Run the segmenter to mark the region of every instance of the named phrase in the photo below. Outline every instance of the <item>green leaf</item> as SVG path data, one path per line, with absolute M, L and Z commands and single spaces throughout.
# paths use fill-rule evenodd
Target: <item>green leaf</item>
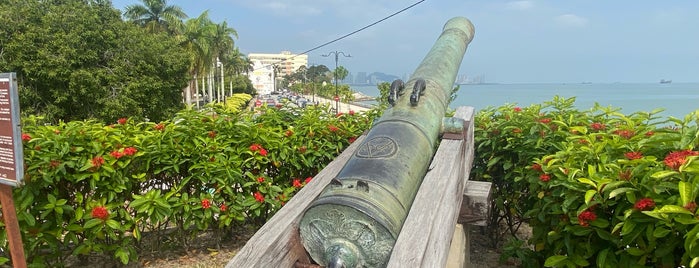
M 106 221 L 107 226 L 115 230 L 120 230 L 121 228 L 121 224 L 118 222 L 112 219 L 110 219 Z
M 121 247 L 116 250 L 115 255 L 124 265 L 128 264 L 129 260 L 129 255 L 128 251 Z
M 597 188 L 597 184 L 591 180 L 587 178 L 578 178 L 578 181 L 582 183 L 590 185 L 594 188 L 596 189 Z
M 609 199 L 613 199 L 614 198 L 618 195 L 624 193 L 632 191 L 638 191 L 634 188 L 627 187 L 623 187 L 613 190 L 609 195 Z
M 663 213 L 676 213 L 693 215 L 693 213 L 683 207 L 675 205 L 665 205 L 659 209 L 658 212 Z
M 678 184 L 678 190 L 680 195 L 681 201 L 681 202 L 684 206 L 693 200 L 692 195 L 692 189 L 690 185 L 687 182 L 683 181 L 679 181 Z
M 625 235 L 631 233 L 634 229 L 636 227 L 636 223 L 632 221 L 625 221 L 622 228 L 621 235 Z
M 90 219 L 84 224 L 84 228 L 87 229 L 88 229 L 103 223 L 103 221 L 99 219 Z
M 660 171 L 652 174 L 651 177 L 657 179 L 659 179 L 666 178 L 666 177 L 678 174 L 680 174 L 676 171 L 672 171 L 667 170 L 663 171 Z
M 607 256 L 609 252 L 609 249 L 607 248 L 599 252 L 596 261 L 597 267 L 603 267 L 601 268 L 609 267 L 611 266 L 607 264 Z
M 569 257 L 562 255 L 554 255 L 549 257 L 545 260 L 544 266 L 547 267 L 554 267 Z
M 657 228 L 656 228 L 653 233 L 653 236 L 657 238 L 661 238 L 664 237 L 671 232 L 669 229 L 665 229 L 665 228 L 661 226 Z
M 597 192 L 596 190 L 588 190 L 585 194 L 585 204 L 588 205 L 594 196 Z
M 642 250 L 638 248 L 632 247 L 626 249 L 626 252 L 633 256 L 641 256 L 645 254 L 646 253 Z

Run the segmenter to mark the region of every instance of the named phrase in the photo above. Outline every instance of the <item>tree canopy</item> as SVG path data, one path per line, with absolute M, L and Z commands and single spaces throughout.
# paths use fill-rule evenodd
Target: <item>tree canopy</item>
M 34 0 L 8 0 L 0 2 L 0 56 L 0 71 L 5 72 L 14 72 L 18 73 L 20 102 L 22 113 L 44 115 L 49 121 L 91 119 L 109 122 L 122 117 L 133 117 L 161 120 L 168 118 L 183 107 L 181 90 L 187 85 L 189 62 L 186 52 L 173 37 L 165 33 L 149 33 L 145 29 L 123 21 L 118 10 L 112 7 L 110 1 L 87 0 L 40 1 Z

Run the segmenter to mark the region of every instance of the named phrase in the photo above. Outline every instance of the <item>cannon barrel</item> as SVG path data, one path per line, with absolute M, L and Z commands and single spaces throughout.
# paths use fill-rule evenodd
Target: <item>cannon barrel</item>
M 455 79 L 466 49 L 474 34 L 474 29 L 469 19 L 458 17 L 449 20 L 445 25 L 441 35 L 407 82 L 397 81 L 392 84 L 389 99 L 391 105 L 369 130 L 363 142 L 334 179 L 324 189 L 308 208 L 301 220 L 299 228 L 302 243 L 309 254 L 318 264 L 329 267 L 386 267 L 393 247 L 434 154 L 436 145 L 443 128 L 443 118 L 449 103 Z

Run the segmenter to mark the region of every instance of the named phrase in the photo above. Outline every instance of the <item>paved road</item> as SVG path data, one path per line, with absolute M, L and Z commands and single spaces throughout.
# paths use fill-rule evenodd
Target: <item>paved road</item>
M 347 113 L 350 111 L 359 112 L 363 112 L 369 110 L 369 108 L 355 105 L 346 103 L 339 102 L 339 112 L 343 113 Z M 335 108 L 335 101 L 316 96 L 315 95 L 315 100 L 319 105 L 323 105 L 330 104 L 331 108 Z M 303 97 L 309 100 L 313 100 L 314 98 L 310 95 L 303 95 Z

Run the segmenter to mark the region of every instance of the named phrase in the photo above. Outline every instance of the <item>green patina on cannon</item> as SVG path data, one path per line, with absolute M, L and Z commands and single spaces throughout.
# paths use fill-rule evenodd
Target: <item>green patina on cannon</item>
M 300 224 L 300 233 L 304 247 L 316 262 L 327 267 L 384 267 L 388 262 L 392 249 L 435 152 L 435 145 L 442 133 L 451 129 L 464 129 L 457 120 L 443 120 L 457 73 L 467 47 L 474 34 L 474 29 L 468 18 L 456 17 L 446 23 L 440 36 L 406 84 L 397 79 L 391 86 L 389 97 L 390 107 L 368 132 L 366 137 L 355 153 L 332 181 L 313 202 L 305 213 Z

